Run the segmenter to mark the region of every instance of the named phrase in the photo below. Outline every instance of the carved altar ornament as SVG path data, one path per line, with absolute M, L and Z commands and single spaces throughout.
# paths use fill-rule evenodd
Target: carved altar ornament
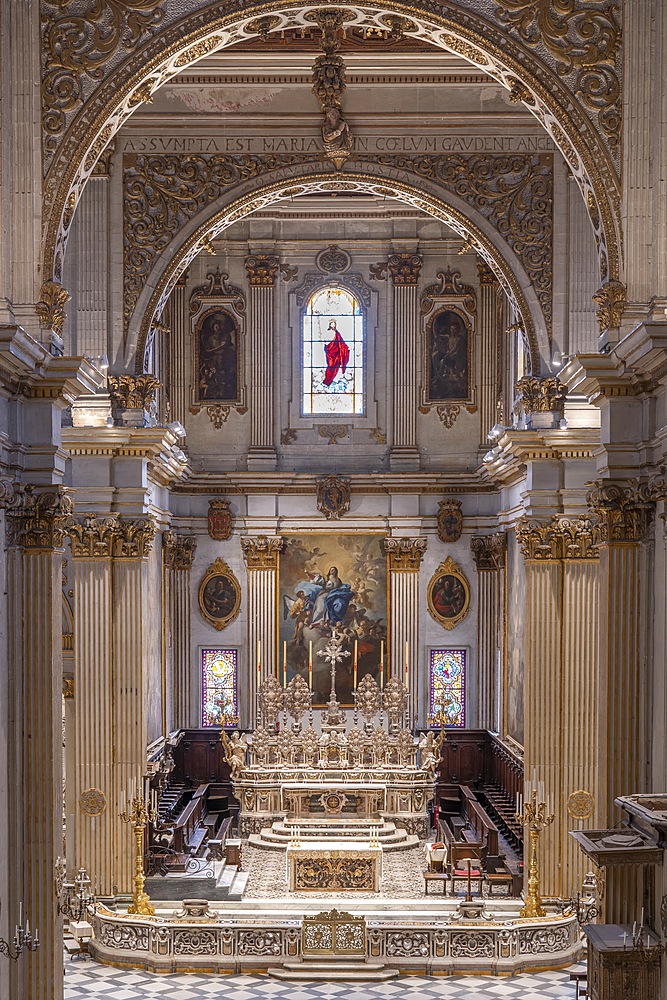
M 284 693 L 279 682 L 275 676 L 269 676 L 263 680 L 259 688 L 259 704 L 264 724 L 270 732 L 274 729 L 278 715 L 283 708 L 284 704 Z
M 196 551 L 197 545 L 197 538 L 193 535 L 178 534 L 172 531 L 165 531 L 162 537 L 162 543 L 163 561 L 165 568 L 182 571 L 191 569 Z
M 564 412 L 564 405 L 568 387 L 556 377 L 539 378 L 534 376 L 524 376 L 515 385 L 516 400 L 513 408 L 519 417 L 527 416 L 532 413 L 539 412 L 551 412 L 556 414 L 562 419 Z
M 382 693 L 382 708 L 386 712 L 392 727 L 397 726 L 407 707 L 408 695 L 407 689 L 402 681 L 394 676 L 389 679 Z
M 418 572 L 426 549 L 427 542 L 425 538 L 401 538 L 389 537 L 384 540 L 384 546 L 389 558 L 390 571 L 413 572 Z
M 233 572 L 223 559 L 218 558 L 206 570 L 201 580 L 198 592 L 198 599 L 200 614 L 204 620 L 218 630 L 222 630 L 235 620 L 239 613 L 241 604 L 241 588 Z
M 222 541 L 228 540 L 232 535 L 233 527 L 233 518 L 230 507 L 230 501 L 225 498 L 214 498 L 209 501 L 208 516 L 208 533 L 211 538 L 215 540 Z
M 42 326 L 47 329 L 52 330 L 60 337 L 62 333 L 65 317 L 64 305 L 71 297 L 65 288 L 56 281 L 48 280 L 42 284 L 40 291 L 40 297 L 34 308 Z
M 599 557 L 600 528 L 588 518 L 568 518 L 555 514 L 550 521 L 542 522 L 523 518 L 517 523 L 516 530 L 517 540 L 525 559 L 538 561 L 547 560 L 562 560 L 595 559 Z
M 287 686 L 284 698 L 284 704 L 287 711 L 297 725 L 303 716 L 311 708 L 312 694 L 307 683 L 301 675 L 295 675 Z
M 154 520 L 148 517 L 126 519 L 118 514 L 112 514 L 100 519 L 92 515 L 84 515 L 80 520 L 71 518 L 66 526 L 71 540 L 73 558 L 143 558 L 149 555 L 157 529 Z
M 646 539 L 649 532 L 653 510 L 653 498 L 647 485 L 634 482 L 629 485 L 610 483 L 597 480 L 586 497 L 591 514 L 597 518 L 599 523 L 599 539 L 600 543 L 623 542 L 639 542 Z
M 423 259 L 421 255 L 410 253 L 397 253 L 390 256 L 387 263 L 387 266 L 393 282 L 394 286 L 417 285 L 423 263 Z
M 462 505 L 460 500 L 454 499 L 445 499 L 440 501 L 437 516 L 437 528 L 439 540 L 445 543 L 455 543 L 461 536 L 463 524 Z
M 472 536 L 471 541 L 471 548 L 475 562 L 478 571 L 495 571 L 504 568 L 506 560 L 507 546 L 507 536 L 503 531 L 483 536 Z
M 113 405 L 119 409 L 141 409 L 150 411 L 155 401 L 155 393 L 161 383 L 154 375 L 148 374 L 136 375 L 122 374 L 122 375 L 108 375 L 108 385 Z
M 231 768 L 231 778 L 232 782 L 237 781 L 246 765 L 246 760 L 247 742 L 245 734 L 233 733 L 231 738 L 227 736 L 224 727 L 221 730 L 220 738 L 224 749 L 225 760 Z
M 273 536 L 260 535 L 256 536 L 241 536 L 240 542 L 248 570 L 276 570 L 278 565 L 278 555 L 283 550 L 284 540 L 281 536 Z
M 597 318 L 601 333 L 611 328 L 618 328 L 621 322 L 623 311 L 625 307 L 627 296 L 625 285 L 616 280 L 610 280 L 603 285 L 592 297 L 594 303 L 598 306 L 597 313 Z
M 354 696 L 356 708 L 360 713 L 369 723 L 380 710 L 382 706 L 382 697 L 378 684 L 370 674 L 366 674 L 361 680 L 358 685 Z
M 433 618 L 447 630 L 451 630 L 463 620 L 468 613 L 470 604 L 470 588 L 467 578 L 456 562 L 449 555 L 446 560 L 440 564 L 429 582 L 427 590 L 427 599 L 429 611 Z
M 25 549 L 40 549 L 49 550 L 61 548 L 74 507 L 73 502 L 63 487 L 55 486 L 36 492 L 31 485 L 16 484 L 5 491 L 5 500 L 0 502 L 5 506 L 7 517 L 7 545 L 11 547 L 21 547 Z
M 344 514 L 348 512 L 350 507 L 350 479 L 332 475 L 317 481 L 317 508 L 328 519 L 338 519 Z
M 249 255 L 245 260 L 245 266 L 251 287 L 273 287 L 275 282 L 280 263 L 278 256 L 274 255 L 258 254 Z

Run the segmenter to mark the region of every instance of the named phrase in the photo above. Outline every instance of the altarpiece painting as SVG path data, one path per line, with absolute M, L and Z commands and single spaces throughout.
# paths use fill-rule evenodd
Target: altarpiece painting
M 427 333 L 426 366 L 427 403 L 451 402 L 466 402 L 470 395 L 470 328 L 463 314 L 452 308 L 446 308 L 437 312 L 429 322 Z
M 354 662 L 355 640 L 357 651 L 357 682 L 369 674 L 380 683 L 380 657 L 383 650 L 385 667 L 388 663 L 388 595 L 387 558 L 382 546 L 384 535 L 363 533 L 337 534 L 321 532 L 287 535 L 280 559 L 279 597 L 280 606 L 279 645 L 280 681 L 286 673 L 287 684 L 297 673 L 309 682 L 309 662 L 312 654 L 312 679 L 315 705 L 322 706 L 328 701 L 331 680 L 329 662 L 321 655 L 335 629 L 344 636 L 343 651 L 348 654 L 336 668 L 337 697 L 340 703 L 348 707 L 353 704 Z
M 197 323 L 195 331 L 196 373 L 195 401 L 203 403 L 241 403 L 241 371 L 240 333 L 236 321 L 229 311 L 220 307 L 213 307 L 202 314 Z

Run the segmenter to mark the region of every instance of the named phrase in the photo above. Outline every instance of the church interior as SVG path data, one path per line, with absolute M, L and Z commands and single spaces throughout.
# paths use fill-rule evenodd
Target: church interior
M 0 735 L 0 996 L 15 1000 L 78 1000 L 105 988 L 119 997 L 164 995 L 258 997 L 267 982 L 278 991 L 354 980 L 363 998 L 419 988 L 421 997 L 505 996 L 667 1000 L 667 681 L 667 466 L 667 7 L 659 0 L 468 0 L 302 4 L 286 0 L 8 0 L 0 5 L 0 542 L 0 703 L 5 721 Z

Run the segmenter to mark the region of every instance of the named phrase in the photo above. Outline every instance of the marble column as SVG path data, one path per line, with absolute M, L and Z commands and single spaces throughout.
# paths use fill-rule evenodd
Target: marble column
M 171 335 L 170 344 L 169 387 L 170 421 L 178 421 L 185 427 L 190 404 L 190 387 L 191 339 L 189 308 L 187 292 L 187 271 L 179 276 L 170 298 L 170 315 Z
M 384 540 L 385 549 L 389 557 L 390 584 L 391 632 L 390 658 L 391 670 L 390 675 L 404 682 L 406 678 L 406 643 L 408 652 L 408 709 L 411 726 L 424 722 L 428 707 L 428 688 L 427 671 L 420 665 L 419 600 L 419 571 L 427 543 L 425 538 L 390 537 Z
M 579 890 L 585 869 L 590 866 L 578 851 L 568 831 L 577 826 L 576 813 L 581 816 L 584 803 L 592 813 L 600 813 L 602 783 L 597 771 L 598 745 L 597 715 L 599 708 L 597 642 L 598 553 L 597 530 L 587 518 L 573 519 L 557 516 L 546 522 L 523 520 L 515 531 L 526 562 L 526 613 L 524 663 L 525 761 L 525 799 L 537 784 L 555 820 L 541 836 L 541 891 L 543 896 L 567 897 Z
M 278 631 L 277 608 L 277 580 L 278 558 L 285 542 L 281 536 L 241 536 L 241 545 L 248 572 L 248 601 L 247 605 L 248 637 L 245 683 L 239 683 L 241 727 L 254 727 L 258 722 L 257 704 L 258 678 L 257 662 L 260 661 L 260 682 L 270 676 L 277 676 L 277 641 Z
M 418 301 L 418 285 L 422 264 L 422 256 L 412 253 L 397 253 L 389 257 L 388 266 L 393 286 L 393 429 L 390 462 L 392 471 L 411 470 L 418 469 L 420 463 L 416 434 L 419 399 L 420 315 Z
M 146 746 L 146 634 L 150 609 L 147 604 L 147 561 L 156 527 L 150 518 L 125 519 L 116 514 L 104 518 L 84 517 L 70 525 L 74 571 L 76 622 L 75 628 L 76 758 L 75 864 L 85 866 L 103 897 L 132 892 L 133 842 L 128 825 L 119 821 L 119 795 L 144 774 Z
M 163 734 L 173 729 L 195 727 L 199 724 L 195 716 L 197 706 L 193 704 L 191 646 L 191 606 L 190 593 L 191 571 L 197 544 L 196 536 L 181 535 L 170 531 L 164 533 L 162 541 L 163 563 L 163 632 L 165 644 L 163 650 Z M 167 699 L 169 692 L 173 692 L 170 704 Z
M 73 505 L 60 486 L 37 492 L 18 490 L 10 503 L 7 517 L 9 554 L 8 569 L 10 628 L 9 658 L 14 667 L 9 688 L 11 741 L 9 747 L 9 772 L 12 776 L 8 805 L 10 818 L 7 859 L 11 869 L 9 898 L 2 901 L 17 922 L 20 904 L 34 934 L 38 929 L 40 946 L 36 952 L 25 953 L 17 963 L 10 963 L 10 996 L 44 1000 L 62 998 L 62 919 L 57 910 L 54 881 L 56 857 L 62 854 L 63 827 L 62 758 L 62 562 L 65 525 Z
M 480 444 L 484 449 L 488 449 L 488 434 L 497 422 L 497 407 L 499 395 L 499 375 L 500 369 L 498 343 L 496 291 L 497 281 L 493 272 L 483 260 L 479 259 L 477 265 L 481 290 L 479 308 L 480 375 L 479 379 L 480 393 L 479 405 L 480 409 Z
M 479 728 L 486 728 L 496 731 L 500 731 L 500 717 L 498 700 L 500 679 L 499 672 L 504 652 L 504 605 L 507 538 L 502 532 L 484 536 L 476 536 L 471 539 L 471 547 L 478 574 L 478 650 L 477 655 L 478 667 L 477 696 L 478 714 L 476 724 Z
M 248 453 L 248 470 L 255 471 L 276 469 L 276 458 L 274 432 L 273 361 L 275 355 L 274 316 L 274 288 L 279 266 L 279 258 L 273 255 L 255 254 L 246 258 L 245 265 L 250 285 L 248 318 L 249 334 L 249 385 L 251 429 L 251 441 Z

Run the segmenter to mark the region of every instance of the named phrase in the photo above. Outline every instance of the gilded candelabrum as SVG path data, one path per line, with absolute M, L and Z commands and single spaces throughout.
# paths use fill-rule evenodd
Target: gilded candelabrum
M 520 912 L 520 917 L 525 918 L 542 917 L 546 915 L 540 895 L 540 879 L 538 863 L 538 848 L 540 835 L 543 829 L 552 823 L 555 817 L 553 813 L 548 815 L 546 802 L 542 801 L 538 802 L 538 794 L 537 789 L 533 788 L 530 801 L 525 802 L 522 813 L 517 813 L 517 821 L 529 829 L 530 841 L 529 875 L 527 892 L 524 905 Z
M 135 858 L 135 874 L 133 878 L 134 891 L 132 904 L 128 908 L 128 913 L 140 915 L 153 915 L 155 911 L 150 902 L 148 894 L 144 890 L 145 881 L 143 851 L 144 831 L 149 824 L 155 822 L 158 818 L 157 807 L 138 795 L 134 795 L 131 799 L 131 808 L 129 812 L 124 810 L 120 812 L 121 821 L 131 824 L 134 833 L 136 845 Z

